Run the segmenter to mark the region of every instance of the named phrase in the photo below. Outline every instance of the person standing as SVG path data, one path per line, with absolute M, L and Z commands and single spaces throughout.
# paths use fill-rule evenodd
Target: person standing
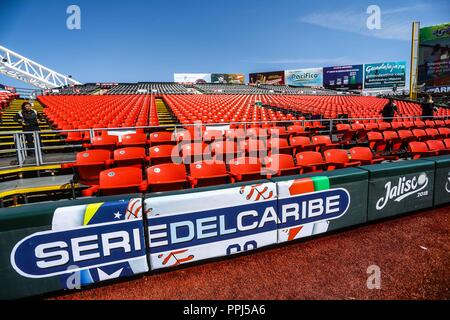
M 24 102 L 21 107 L 21 111 L 18 112 L 14 117 L 14 121 L 15 121 L 22 125 L 23 132 L 27 132 L 40 131 L 39 124 L 39 120 L 43 121 L 42 117 L 37 111 L 33 109 L 30 102 Z M 33 134 L 27 133 L 25 136 L 28 152 L 26 153 L 30 154 L 30 150 L 34 148 L 34 143 Z
M 385 122 L 389 122 L 390 124 L 393 120 L 394 116 L 395 113 L 399 114 L 397 107 L 393 99 L 394 98 L 389 98 L 389 100 L 387 104 L 383 107 L 382 111 L 380 111 L 380 114 L 382 114 L 383 120 Z
M 431 119 L 434 117 L 434 112 L 437 112 L 438 110 L 438 109 L 435 105 L 433 99 L 431 95 L 428 95 L 426 102 L 421 105 L 422 109 L 422 118 L 424 118 L 424 120 Z

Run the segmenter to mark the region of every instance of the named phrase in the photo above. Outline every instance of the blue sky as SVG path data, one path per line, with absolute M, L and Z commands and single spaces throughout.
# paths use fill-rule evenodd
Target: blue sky
M 197 72 L 242 73 L 362 63 L 406 60 L 409 65 L 410 53 L 411 21 L 419 21 L 425 26 L 449 21 L 450 4 L 449 0 L 423 1 L 396 1 L 376 0 L 368 1 L 240 0 L 141 0 L 118 1 L 114 0 L 39 0 L 1 0 L 0 21 L 0 44 L 61 73 L 70 74 L 81 82 L 110 82 L 173 81 L 173 72 Z M 81 30 L 70 30 L 66 29 L 67 7 L 73 3 L 81 8 Z M 381 30 L 370 30 L 366 28 L 367 10 L 368 5 L 378 5 L 381 10 Z M 0 75 L 0 83 L 21 87 L 30 87 L 25 84 Z

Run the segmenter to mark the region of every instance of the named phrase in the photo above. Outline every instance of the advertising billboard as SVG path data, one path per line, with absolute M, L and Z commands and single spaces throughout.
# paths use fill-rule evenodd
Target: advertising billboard
M 267 84 L 284 85 L 285 83 L 285 72 L 283 71 L 274 71 L 272 72 L 251 73 L 249 77 L 250 79 L 250 83 L 255 84 Z
M 244 84 L 245 80 L 245 75 L 243 74 L 211 74 L 211 83 L 215 83 L 234 84 Z
M 287 70 L 285 72 L 285 84 L 292 86 L 303 87 L 322 87 L 323 83 L 323 68 L 305 68 L 307 69 Z
M 418 86 L 424 86 L 425 91 L 432 93 L 449 93 L 450 91 L 450 23 L 446 23 L 444 24 L 421 28 L 419 32 L 418 72 Z
M 323 87 L 331 89 L 342 89 L 361 90 L 363 87 L 363 65 L 349 65 L 345 66 L 339 66 L 327 67 L 323 68 Z
M 406 64 L 405 60 L 398 62 L 389 62 L 366 64 L 364 66 L 365 71 L 364 80 L 364 89 L 378 89 L 382 88 L 403 87 L 405 86 Z
M 211 83 L 211 74 L 209 73 L 175 73 L 174 76 L 174 82 L 177 83 Z

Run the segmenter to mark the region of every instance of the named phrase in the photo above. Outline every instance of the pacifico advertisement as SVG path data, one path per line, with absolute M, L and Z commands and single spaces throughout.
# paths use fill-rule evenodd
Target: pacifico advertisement
M 331 89 L 340 89 L 361 90 L 363 86 L 363 65 L 349 65 L 345 66 L 341 66 L 327 67 L 323 68 L 323 87 Z
M 285 72 L 285 83 L 290 86 L 303 87 L 322 87 L 323 83 L 323 68 L 305 68 L 307 69 L 287 70 Z
M 446 93 L 450 92 L 450 23 L 446 23 L 444 24 L 421 28 L 419 34 L 418 72 L 418 82 L 419 86 L 424 86 L 425 92 L 436 93 Z
M 406 63 L 404 60 L 399 62 L 389 62 L 366 64 L 364 66 L 365 70 L 364 83 L 364 88 L 367 89 L 392 88 L 393 87 L 405 87 Z

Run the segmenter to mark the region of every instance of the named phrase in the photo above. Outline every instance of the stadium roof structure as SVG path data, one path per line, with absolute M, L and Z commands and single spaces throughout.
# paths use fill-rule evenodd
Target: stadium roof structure
M 19 54 L 0 45 L 0 73 L 18 80 L 25 82 L 42 89 L 50 89 L 70 85 L 76 85 L 81 83 L 71 78 L 71 76 L 66 76 L 29 59 Z

